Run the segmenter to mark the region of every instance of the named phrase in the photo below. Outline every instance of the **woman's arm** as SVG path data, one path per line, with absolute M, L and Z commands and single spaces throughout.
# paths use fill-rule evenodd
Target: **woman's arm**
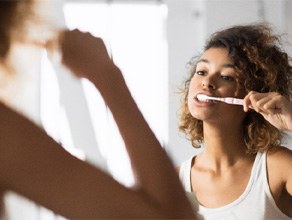
M 122 186 L 109 176 L 98 169 L 72 156 L 68 153 L 38 127 L 28 120 L 4 106 L 0 103 L 0 119 L 1 123 L 0 130 L 0 188 L 15 191 L 36 202 L 68 218 L 117 218 L 140 217 L 165 217 L 163 212 L 157 207 L 151 201 L 142 191 L 129 189 Z
M 77 30 L 64 32 L 62 45 L 63 63 L 75 74 L 79 77 L 84 77 L 90 80 L 100 92 L 111 111 L 118 126 L 120 132 L 124 140 L 134 171 L 137 183 L 137 188 L 143 192 L 156 207 L 173 217 L 182 217 L 183 212 L 185 217 L 191 217 L 192 213 L 190 205 L 186 198 L 184 191 L 181 185 L 174 168 L 170 160 L 140 112 L 129 91 L 120 70 L 116 67 L 108 55 L 106 48 L 102 40 L 94 37 L 88 33 L 83 33 Z

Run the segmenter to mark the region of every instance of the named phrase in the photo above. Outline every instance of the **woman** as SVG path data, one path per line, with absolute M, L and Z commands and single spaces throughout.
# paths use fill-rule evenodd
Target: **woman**
M 205 219 L 292 219 L 292 151 L 281 146 L 282 131 L 292 131 L 292 121 L 291 86 L 292 68 L 287 54 L 280 47 L 280 38 L 273 34 L 268 25 L 262 24 L 252 24 L 232 27 L 213 34 L 208 41 L 201 56 L 194 62 L 191 76 L 185 85 L 184 96 L 182 103 L 180 128 L 187 136 L 195 147 L 203 145 L 204 151 L 181 164 L 180 171 L 180 177 L 186 190 L 194 193 L 199 204 L 199 214 Z M 199 94 L 215 97 L 233 97 L 243 99 L 243 105 L 233 105 L 222 102 L 201 99 Z
M 62 55 L 62 61 L 77 77 L 84 77 L 90 80 L 100 92 L 112 112 L 124 140 L 135 172 L 136 184 L 134 188 L 127 188 L 121 185 L 111 177 L 100 170 L 70 155 L 41 129 L 29 120 L 2 103 L 0 107 L 0 186 L 1 192 L 12 190 L 44 206 L 65 217 L 82 219 L 89 218 L 181 218 L 195 218 L 194 214 L 177 177 L 174 169 L 169 159 L 138 109 L 127 87 L 120 71 L 108 55 L 103 41 L 88 34 L 76 31 L 64 31 L 59 43 Z M 22 74 L 15 71 L 14 67 L 18 61 L 9 59 L 10 49 L 17 43 L 35 47 L 51 46 L 53 41 L 48 38 L 40 38 L 36 35 L 31 36 L 29 30 L 44 24 L 45 20 L 37 15 L 35 9 L 36 5 L 42 3 L 32 0 L 24 1 L 0 1 L 0 50 L 1 74 Z M 48 29 L 43 29 L 51 34 L 55 32 Z M 41 28 L 50 28 L 45 25 Z

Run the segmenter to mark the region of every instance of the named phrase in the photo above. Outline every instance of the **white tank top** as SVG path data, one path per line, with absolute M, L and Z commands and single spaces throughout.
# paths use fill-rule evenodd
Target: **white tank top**
M 210 220 L 279 220 L 277 219 L 286 220 L 290 220 L 292 219 L 283 213 L 281 211 L 277 206 L 273 198 L 268 184 L 266 166 L 266 153 L 258 152 L 253 166 L 250 179 L 245 190 L 241 196 L 234 201 L 229 204 L 222 207 L 216 208 L 207 208 L 199 204 L 196 200 L 194 193 L 191 192 L 191 183 L 190 178 L 192 158 L 182 163 L 180 169 L 179 176 L 184 188 L 187 192 L 192 204 L 197 204 L 195 208 L 198 212 L 199 217 L 203 219 Z M 189 194 L 193 194 L 192 196 Z

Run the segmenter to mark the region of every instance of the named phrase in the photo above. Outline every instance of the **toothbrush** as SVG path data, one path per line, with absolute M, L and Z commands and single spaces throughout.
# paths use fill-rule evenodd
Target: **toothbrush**
M 212 97 L 202 94 L 198 94 L 197 97 L 198 100 L 201 101 L 211 100 L 224 102 L 228 104 L 239 105 L 243 105 L 243 99 L 234 98 L 230 97 Z

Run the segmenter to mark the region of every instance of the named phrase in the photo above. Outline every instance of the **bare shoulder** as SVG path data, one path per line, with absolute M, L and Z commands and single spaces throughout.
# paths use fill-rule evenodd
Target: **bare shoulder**
M 291 173 L 292 165 L 292 152 L 290 149 L 283 147 L 280 147 L 269 150 L 267 154 L 267 171 L 269 186 L 274 199 L 277 205 L 281 211 L 290 216 L 292 216 L 291 208 L 292 202 L 292 171 Z
M 274 162 L 282 164 L 282 163 L 284 164 L 286 163 L 291 164 L 292 162 L 292 150 L 289 149 L 285 147 L 278 147 L 276 148 L 270 149 L 267 153 L 267 157 L 270 162 Z
M 267 152 L 267 164 L 268 170 L 280 178 L 285 181 L 286 178 L 290 175 L 291 175 L 292 163 L 292 151 L 289 149 L 285 147 L 279 147 L 271 149 Z

